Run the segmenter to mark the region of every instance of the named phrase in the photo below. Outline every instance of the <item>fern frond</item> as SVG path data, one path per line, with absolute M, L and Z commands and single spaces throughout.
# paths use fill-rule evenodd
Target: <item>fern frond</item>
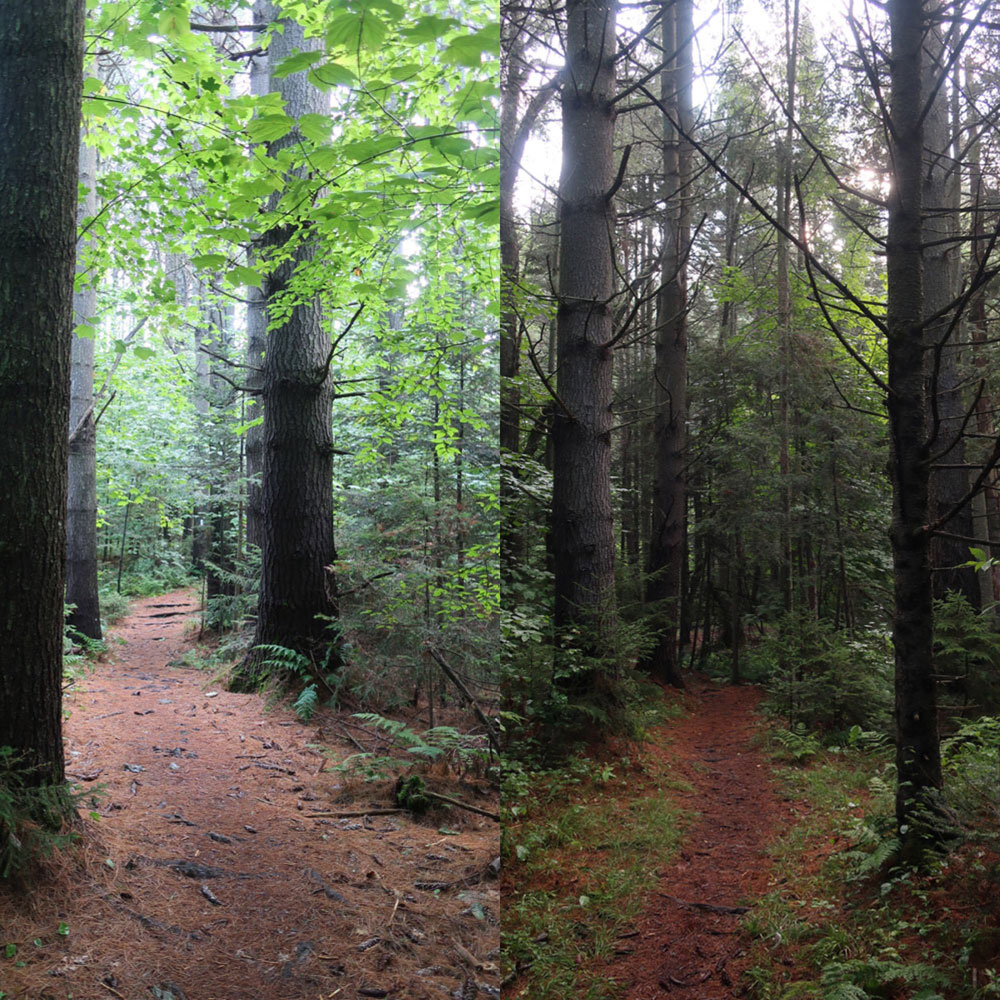
M 305 722 L 309 721 L 317 708 L 319 701 L 315 682 L 305 687 L 294 702 L 292 707 L 299 719 Z

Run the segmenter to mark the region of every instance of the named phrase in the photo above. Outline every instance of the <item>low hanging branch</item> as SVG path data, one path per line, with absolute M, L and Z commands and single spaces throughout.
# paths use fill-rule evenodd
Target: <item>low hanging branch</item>
M 495 751 L 499 753 L 499 735 L 496 730 L 494 721 L 484 713 L 464 683 L 434 647 L 428 645 L 425 649 L 426 653 L 440 666 L 442 670 L 472 707 L 475 714 L 486 728 L 488 741 Z
M 95 404 L 91 403 L 69 435 L 69 441 L 71 445 L 77 440 L 94 411 Z M 123 349 L 117 356 L 110 369 L 101 388 L 95 394 L 95 399 L 99 399 L 107 390 L 111 380 L 126 353 Z M 139 332 L 149 319 L 148 315 L 141 318 L 121 341 L 122 345 L 128 345 Z M 116 390 L 111 393 L 94 420 L 94 426 L 96 426 L 104 412 L 116 396 Z

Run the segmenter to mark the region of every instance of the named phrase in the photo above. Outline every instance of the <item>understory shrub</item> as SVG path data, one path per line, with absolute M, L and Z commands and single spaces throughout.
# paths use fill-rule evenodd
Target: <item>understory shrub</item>
M 48 785 L 34 786 L 29 784 L 18 755 L 10 746 L 0 746 L 0 881 L 24 875 L 35 861 L 71 844 L 78 836 L 66 830 L 66 819 L 73 814 L 77 797 L 68 785 Z
M 1000 764 L 1000 717 L 987 716 L 961 725 L 955 734 L 942 742 L 942 760 L 949 806 L 954 809 L 968 835 L 977 840 L 988 840 L 995 843 L 1000 839 Z
M 874 629 L 854 637 L 807 612 L 784 615 L 764 639 L 760 653 L 773 664 L 767 686 L 769 694 L 766 704 L 768 710 L 784 719 L 791 730 L 799 726 L 824 732 L 842 732 L 859 725 L 864 730 L 889 731 L 892 706 L 892 660 L 890 643 L 885 633 Z

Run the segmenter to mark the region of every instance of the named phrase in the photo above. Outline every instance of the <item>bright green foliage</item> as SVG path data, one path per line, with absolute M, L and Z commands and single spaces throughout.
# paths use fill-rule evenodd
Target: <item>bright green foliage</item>
M 484 682 L 495 668 L 493 632 L 498 612 L 495 455 L 496 197 L 498 162 L 495 135 L 499 42 L 491 4 L 337 2 L 327 6 L 287 0 L 277 6 L 321 43 L 317 52 L 297 52 L 272 70 L 276 78 L 307 70 L 310 82 L 329 93 L 330 113 L 289 117 L 278 94 L 248 95 L 244 49 L 266 46 L 272 30 L 230 37 L 189 30 L 203 15 L 191 2 L 94 0 L 87 19 L 91 48 L 115 52 L 117 69 L 95 59 L 85 86 L 84 112 L 89 139 L 100 151 L 99 211 L 83 225 L 90 238 L 79 284 L 98 288 L 98 311 L 77 332 L 96 339 L 99 396 L 98 463 L 102 573 L 114 589 L 124 533 L 124 592 L 181 586 L 192 569 L 209 574 L 210 626 L 232 627 L 253 610 L 256 564 L 242 540 L 246 486 L 241 455 L 243 435 L 262 418 L 253 396 L 241 396 L 246 288 L 265 288 L 271 271 L 306 238 L 315 246 L 315 262 L 298 269 L 282 294 L 269 296 L 269 321 L 276 325 L 299 302 L 318 299 L 331 340 L 336 460 L 334 489 L 341 612 L 350 638 L 354 689 L 383 703 L 405 696 L 427 679 L 416 650 L 430 638 Z M 255 240 L 273 227 L 287 227 L 290 236 L 267 259 Z M 307 714 L 331 693 L 308 682 L 299 709 Z M 246 1 L 229 10 L 234 20 L 248 23 L 253 5 Z M 291 134 L 299 141 L 277 152 L 270 144 Z M 212 551 L 198 549 L 207 534 Z

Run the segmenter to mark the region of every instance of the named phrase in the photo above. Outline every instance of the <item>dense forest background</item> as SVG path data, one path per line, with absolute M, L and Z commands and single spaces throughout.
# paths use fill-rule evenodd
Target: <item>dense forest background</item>
M 684 0 L 638 6 L 580 2 L 502 4 L 501 227 L 503 274 L 501 333 L 502 558 L 505 673 L 516 758 L 505 787 L 508 852 L 522 863 L 511 884 L 525 898 L 513 918 L 507 982 L 535 997 L 598 982 L 566 971 L 566 954 L 534 937 L 546 919 L 583 920 L 586 954 L 611 954 L 607 928 L 625 929 L 615 913 L 651 875 L 650 870 L 588 917 L 600 880 L 571 885 L 554 874 L 584 861 L 615 824 L 592 814 L 605 794 L 625 810 L 631 791 L 608 789 L 612 770 L 646 754 L 617 740 L 642 732 L 663 697 L 648 682 L 700 689 L 703 679 L 764 685 L 779 752 L 804 762 L 827 752 L 879 755 L 861 765 L 878 787 L 863 851 L 879 847 L 871 867 L 921 865 L 961 842 L 991 842 L 999 807 L 989 770 L 996 765 L 998 626 L 996 426 L 997 11 L 991 2 L 853 4 L 842 9 L 795 0 L 707 6 Z M 927 972 L 926 993 L 891 992 L 904 976 L 873 972 L 868 978 L 841 970 L 783 993 L 772 971 L 757 984 L 763 996 L 937 996 Z M 568 749 L 595 758 L 570 777 L 561 761 Z M 649 761 L 639 782 L 670 797 Z M 608 861 L 606 882 L 626 866 Z

